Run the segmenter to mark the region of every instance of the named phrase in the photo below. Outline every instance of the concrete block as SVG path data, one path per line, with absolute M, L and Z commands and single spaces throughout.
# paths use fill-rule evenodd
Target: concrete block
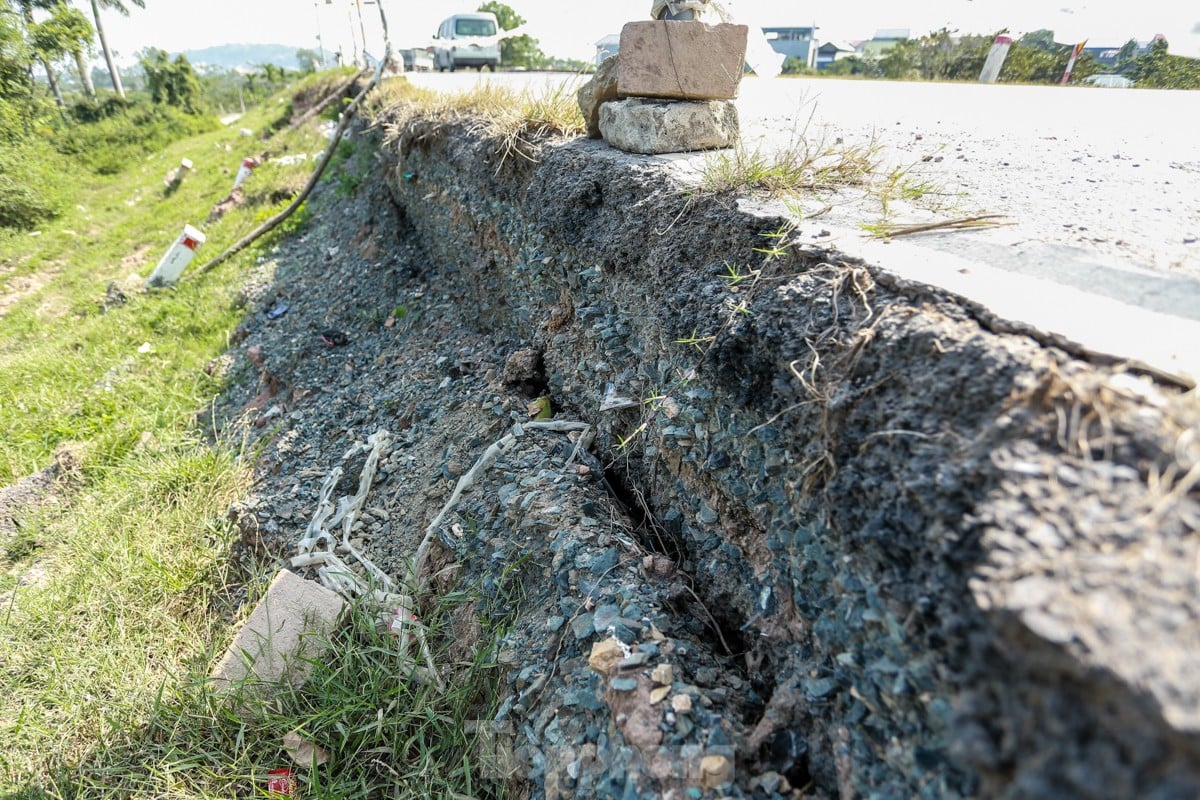
M 284 683 L 294 686 L 302 685 L 312 666 L 307 662 L 321 655 L 321 645 L 341 622 L 346 604 L 341 596 L 315 582 L 306 580 L 285 570 L 277 574 L 267 591 L 236 636 L 226 653 L 213 670 L 211 680 L 215 691 L 222 692 L 239 683 Z
M 592 78 L 577 93 L 579 105 L 587 126 L 587 133 L 590 138 L 600 138 L 599 119 L 599 109 L 604 102 L 617 99 L 617 82 L 619 67 L 619 54 L 608 57 L 600 64 Z
M 702 22 L 657 20 L 626 23 L 619 38 L 621 63 L 618 79 L 618 96 L 694 100 L 717 100 L 734 98 L 744 70 L 748 31 L 748 26 L 729 24 L 708 25 Z
M 733 103 L 727 100 L 696 102 L 664 102 L 632 98 L 603 104 L 600 110 L 600 127 L 604 141 L 611 146 L 628 152 L 644 154 L 658 154 L 732 147 L 739 138 L 738 116 Z

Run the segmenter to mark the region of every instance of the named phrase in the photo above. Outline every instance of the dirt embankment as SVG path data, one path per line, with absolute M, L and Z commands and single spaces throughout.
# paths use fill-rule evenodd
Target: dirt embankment
M 526 431 L 464 498 L 442 533 L 435 586 L 468 580 L 515 622 L 501 649 L 508 695 L 496 718 L 518 768 L 516 781 L 533 797 L 678 796 L 702 786 L 736 796 L 895 797 L 1194 797 L 1200 790 L 1200 466 L 1200 401 L 1142 376 L 1085 363 L 1030 337 L 991 332 L 954 298 L 789 238 L 783 220 L 745 214 L 732 200 L 689 195 L 660 166 L 583 141 L 547 145 L 536 163 L 501 156 L 466 128 L 413 123 L 380 150 L 387 190 L 369 185 L 356 201 L 318 196 L 314 231 L 281 249 L 278 274 L 250 294 L 261 310 L 243 329 L 232 397 L 270 422 L 259 495 L 241 510 L 251 546 L 292 541 L 310 513 L 312 490 L 348 443 L 384 426 L 396 437 L 381 466 L 382 495 L 361 534 L 374 560 L 394 571 L 466 469 L 543 395 L 556 415 L 596 426 L 590 450 L 563 435 Z M 621 670 L 604 678 L 587 665 L 594 644 L 613 636 L 623 643 Z M 332 325 L 350 341 L 334 348 L 317 333 Z

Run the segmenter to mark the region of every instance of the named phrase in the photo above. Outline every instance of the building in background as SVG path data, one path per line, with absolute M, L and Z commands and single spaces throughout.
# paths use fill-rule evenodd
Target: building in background
M 620 34 L 611 34 L 602 38 L 595 43 L 596 50 L 595 59 L 595 63 L 597 66 L 609 57 L 616 54 L 619 50 L 620 38 Z
M 826 69 L 838 60 L 857 54 L 857 49 L 852 43 L 844 42 L 828 41 L 820 44 L 817 49 L 816 62 L 816 69 L 821 70 Z
M 795 58 L 808 67 L 815 69 L 817 61 L 818 40 L 816 34 L 818 27 L 815 25 L 807 27 L 763 27 L 763 32 L 773 50 L 787 58 Z
M 910 29 L 878 29 L 872 39 L 863 44 L 862 53 L 865 57 L 878 58 L 898 43 L 911 39 Z

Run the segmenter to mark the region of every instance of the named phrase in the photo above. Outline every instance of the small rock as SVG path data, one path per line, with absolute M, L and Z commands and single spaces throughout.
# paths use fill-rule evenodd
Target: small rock
M 299 731 L 291 731 L 283 737 L 283 745 L 285 750 L 295 763 L 302 767 L 309 768 L 327 763 L 330 757 L 329 752 L 321 747 L 304 738 Z
M 723 755 L 710 755 L 701 759 L 701 780 L 703 789 L 714 789 L 730 781 L 732 775 L 733 765 L 731 760 Z
M 571 623 L 572 630 L 577 638 L 581 640 L 586 638 L 594 632 L 593 615 L 590 613 L 584 613 L 575 618 Z
M 619 55 L 614 55 L 605 59 L 598 67 L 594 75 L 577 93 L 578 102 L 586 123 L 588 137 L 593 138 L 600 138 L 599 119 L 599 108 L 605 102 L 617 99 L 617 88 L 619 64 Z
M 692 709 L 692 701 L 689 695 L 680 694 L 673 697 L 671 702 L 672 708 L 677 714 L 685 715 L 691 713 Z
M 697 521 L 706 525 L 712 524 L 718 521 L 719 517 L 716 511 L 707 504 L 702 502 L 697 517 Z
M 658 684 L 665 686 L 669 686 L 673 680 L 673 668 L 669 663 L 664 663 L 656 666 L 652 672 L 652 679 Z
M 632 692 L 637 690 L 638 683 L 636 678 L 618 678 L 611 681 L 610 686 L 614 691 L 623 692 Z
M 658 102 L 641 99 L 605 102 L 600 109 L 600 129 L 605 142 L 618 149 L 633 153 L 656 154 L 702 150 L 729 147 L 739 140 L 739 126 L 736 108 L 729 100 Z
M 618 665 L 620 669 L 630 669 L 642 666 L 649 660 L 649 654 L 644 652 L 636 652 L 623 659 Z
M 655 705 L 661 702 L 670 694 L 671 688 L 670 686 L 660 686 L 651 690 L 650 695 L 650 699 L 651 705 Z
M 593 615 L 593 621 L 594 629 L 598 632 L 604 632 L 610 627 L 614 625 L 621 616 L 619 606 L 608 604 L 597 607 Z
M 624 657 L 624 648 L 618 640 L 611 637 L 594 644 L 591 650 L 588 661 L 589 667 L 595 672 L 603 676 L 609 675 Z

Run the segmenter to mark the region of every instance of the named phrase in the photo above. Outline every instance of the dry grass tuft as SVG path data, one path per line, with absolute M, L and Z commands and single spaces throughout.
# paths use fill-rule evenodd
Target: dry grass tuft
M 406 132 L 415 122 L 421 121 L 439 128 L 464 123 L 472 133 L 481 134 L 496 142 L 495 152 L 500 156 L 498 171 L 510 157 L 518 157 L 531 162 L 537 162 L 537 153 L 542 143 L 553 137 L 573 137 L 584 133 L 585 125 L 573 88 L 567 85 L 551 86 L 540 92 L 525 90 L 518 92 L 493 84 L 481 83 L 470 91 L 458 94 L 437 94 L 414 90 L 410 93 L 401 93 L 400 99 L 389 107 L 392 117 L 387 126 L 387 139 L 389 143 L 405 138 Z

